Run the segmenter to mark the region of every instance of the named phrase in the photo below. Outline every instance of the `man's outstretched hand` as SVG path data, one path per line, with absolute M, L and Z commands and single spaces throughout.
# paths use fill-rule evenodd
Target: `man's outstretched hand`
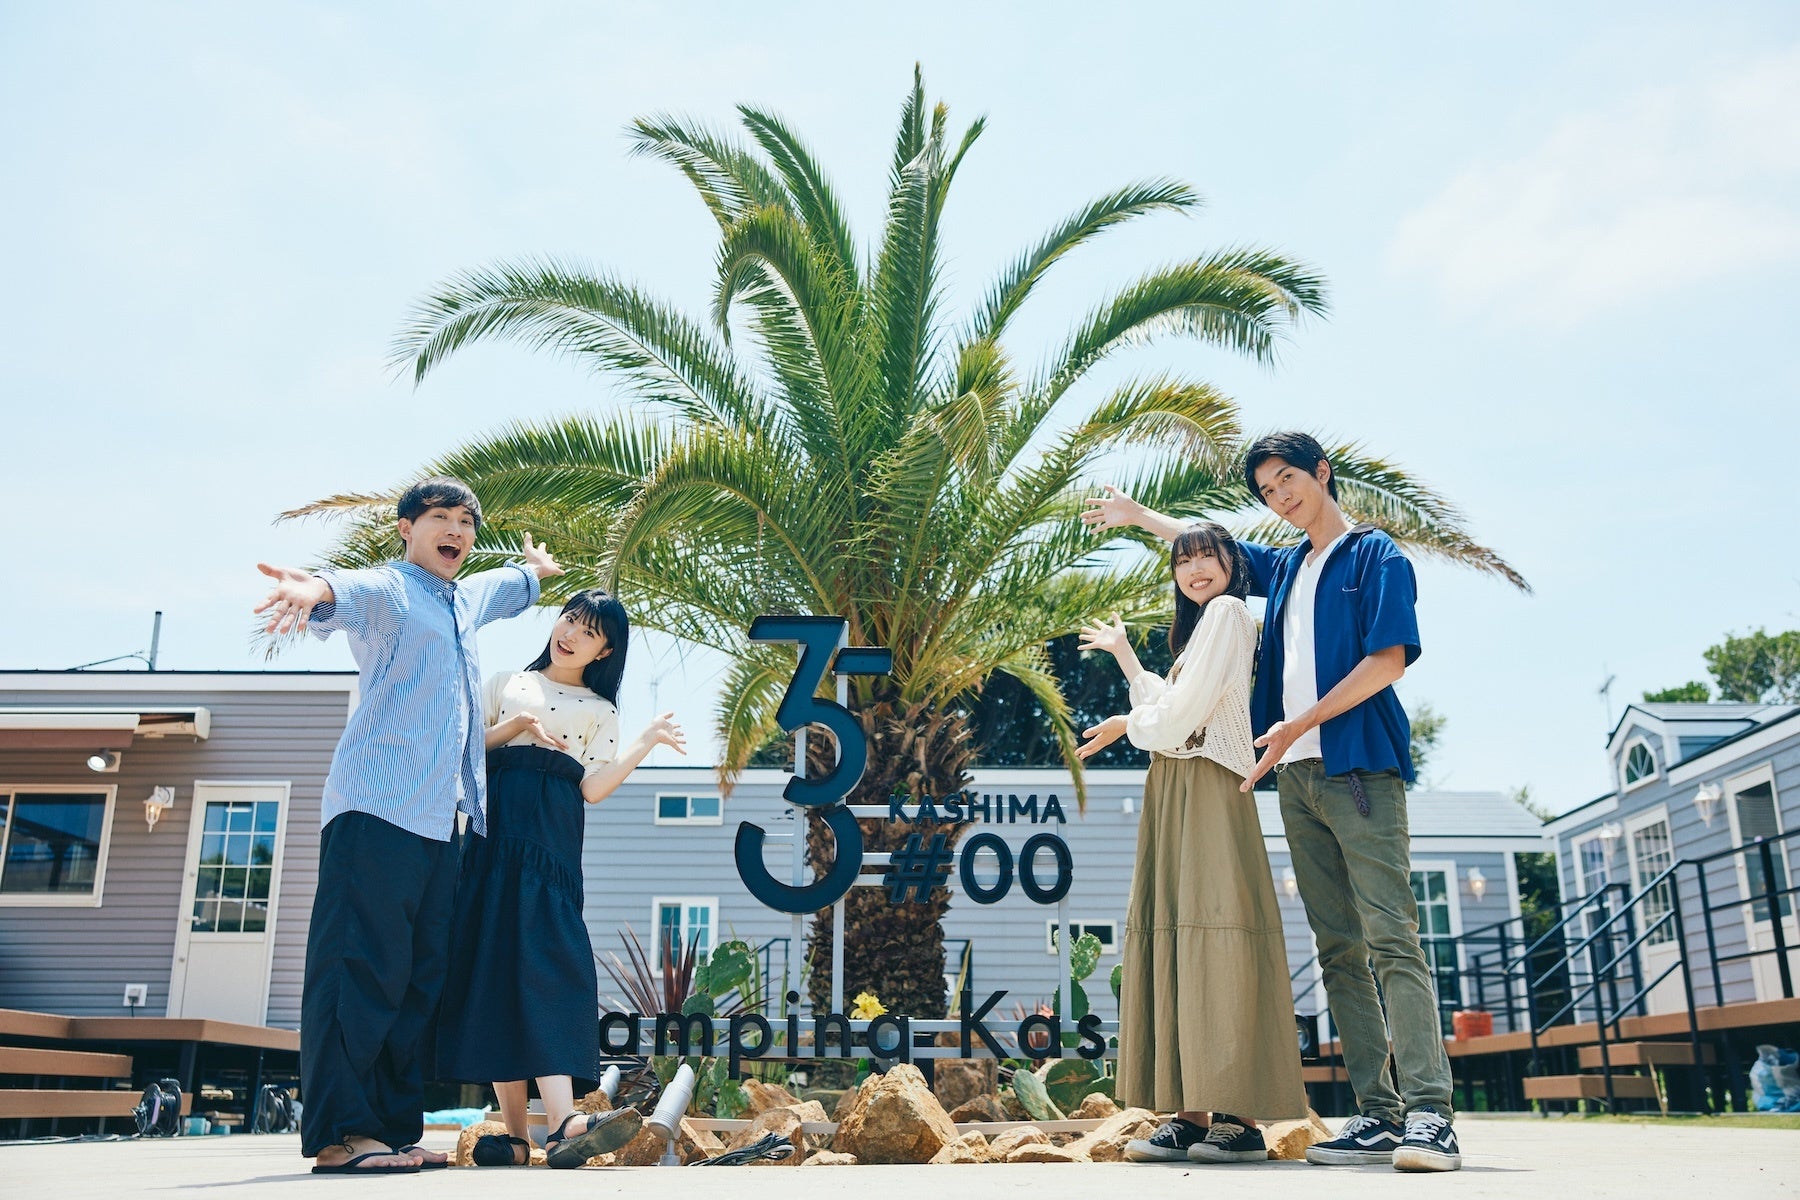
M 328 582 L 302 570 L 257 563 L 258 570 L 276 582 L 269 594 L 253 611 L 258 614 L 269 613 L 264 632 L 280 635 L 303 631 L 313 607 L 334 599 Z
M 546 546 L 537 545 L 529 532 L 523 535 L 521 556 L 540 580 L 549 577 L 565 573 L 563 568 L 557 564 Z

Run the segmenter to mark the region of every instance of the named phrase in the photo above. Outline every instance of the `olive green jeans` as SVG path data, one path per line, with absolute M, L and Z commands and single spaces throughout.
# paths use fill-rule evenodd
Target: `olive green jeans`
M 1433 980 L 1419 940 L 1417 911 L 1410 878 L 1410 846 L 1404 785 L 1395 771 L 1357 773 L 1371 811 L 1360 813 L 1348 775 L 1326 776 L 1321 759 L 1306 759 L 1277 768 L 1280 805 L 1293 867 L 1315 941 L 1331 1017 L 1341 1044 L 1345 1064 L 1361 1114 L 1397 1122 L 1424 1104 L 1452 1116 L 1452 1078 L 1442 1035 Z M 1390 1038 L 1399 1093 L 1389 1076 Z

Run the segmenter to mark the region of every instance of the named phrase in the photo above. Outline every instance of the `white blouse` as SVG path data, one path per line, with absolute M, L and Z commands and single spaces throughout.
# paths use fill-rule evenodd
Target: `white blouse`
M 1239 776 L 1247 776 L 1255 763 L 1249 697 L 1257 634 L 1255 621 L 1242 599 L 1221 595 L 1208 603 L 1199 622 L 1166 681 L 1146 669 L 1130 681 L 1131 711 L 1127 719 L 1127 736 L 1134 746 L 1171 758 L 1208 757 Z
M 579 761 L 588 775 L 616 758 L 619 723 L 616 707 L 587 687 L 563 685 L 535 670 L 494 674 L 485 685 L 483 699 L 484 720 L 489 728 L 525 711 L 536 716 L 547 732 L 564 740 L 568 746 L 567 753 Z M 505 744 L 544 746 L 528 729 Z

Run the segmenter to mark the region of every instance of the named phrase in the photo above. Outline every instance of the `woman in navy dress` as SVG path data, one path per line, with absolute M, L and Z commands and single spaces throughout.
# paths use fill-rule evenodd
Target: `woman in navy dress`
M 592 948 L 583 916 L 582 847 L 586 806 L 606 798 L 658 743 L 685 753 L 683 734 L 666 713 L 621 748 L 616 700 L 628 648 L 629 622 L 622 604 L 602 589 L 578 593 L 564 605 L 544 652 L 524 671 L 494 675 L 484 690 L 488 781 L 487 836 L 470 839 L 458 888 L 454 942 L 438 1033 L 438 1073 L 441 1078 L 493 1084 L 509 1134 L 481 1139 L 474 1154 L 478 1165 L 522 1165 L 529 1157 L 526 1122 L 529 1081 L 536 1080 L 549 1124 L 546 1146 L 550 1166 L 575 1167 L 625 1144 L 636 1134 L 641 1118 L 629 1108 L 599 1115 L 575 1112 L 573 1082 L 598 1077 L 598 985 Z

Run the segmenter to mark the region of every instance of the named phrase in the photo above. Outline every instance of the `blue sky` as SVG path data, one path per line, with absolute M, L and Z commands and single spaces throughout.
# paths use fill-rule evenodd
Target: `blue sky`
M 1788 453 L 1800 432 L 1791 279 L 1800 256 L 1800 10 L 1786 4 L 1678 5 L 1113 5 L 686 5 L 10 4 L 0 7 L 0 365 L 8 585 L 0 590 L 0 667 L 58 668 L 143 646 L 153 609 L 165 609 L 165 667 L 250 668 L 247 610 L 260 594 L 255 560 L 308 562 L 330 539 L 323 525 L 271 525 L 277 511 L 335 491 L 382 486 L 494 424 L 622 401 L 571 365 L 499 345 L 465 354 L 416 391 L 385 367 L 386 347 L 413 297 L 451 271 L 509 257 L 556 252 L 607 266 L 700 313 L 708 297 L 712 223 L 673 171 L 627 155 L 621 130 L 632 116 L 671 109 L 722 123 L 746 100 L 784 112 L 830 166 L 863 230 L 874 231 L 892 129 L 915 60 L 958 123 L 986 113 L 990 127 L 960 177 L 948 219 L 951 283 L 962 302 L 1052 221 L 1117 183 L 1164 174 L 1192 182 L 1210 202 L 1196 217 L 1151 220 L 1091 247 L 1061 268 L 1014 329 L 1014 354 L 1034 359 L 1103 291 L 1153 264 L 1233 243 L 1269 244 L 1313 263 L 1331 279 L 1332 315 L 1301 329 L 1272 371 L 1196 347 L 1153 346 L 1120 366 L 1208 377 L 1239 398 L 1251 426 L 1297 425 L 1364 441 L 1441 487 L 1537 587 L 1532 597 L 1429 563 L 1420 569 L 1425 654 L 1401 688 L 1450 718 L 1432 779 L 1463 790 L 1522 786 L 1558 810 L 1604 791 L 1602 677 L 1615 673 L 1614 708 L 1645 690 L 1704 676 L 1700 652 L 1727 630 L 1800 626 Z M 694 729 L 705 762 L 718 660 L 657 641 L 635 654 L 624 699 L 630 727 L 658 700 Z M 535 654 L 548 625 L 531 617 L 483 635 L 490 670 Z M 282 666 L 347 667 L 337 641 L 285 655 Z

